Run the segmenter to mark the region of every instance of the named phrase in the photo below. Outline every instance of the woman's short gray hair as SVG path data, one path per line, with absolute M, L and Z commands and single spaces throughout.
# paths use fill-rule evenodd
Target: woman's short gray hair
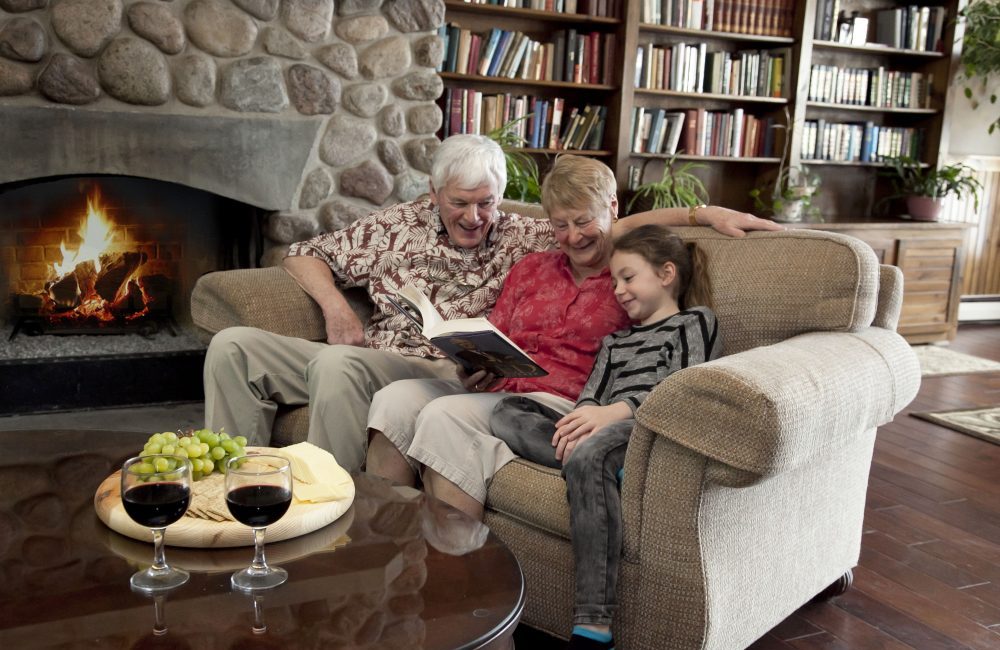
M 488 183 L 495 188 L 498 200 L 502 197 L 506 186 L 507 178 L 505 157 L 501 148 L 495 141 L 480 135 L 462 134 L 448 137 L 441 144 L 435 153 L 431 173 L 431 180 L 436 191 L 440 191 L 446 184 L 451 183 L 463 189 L 472 189 Z

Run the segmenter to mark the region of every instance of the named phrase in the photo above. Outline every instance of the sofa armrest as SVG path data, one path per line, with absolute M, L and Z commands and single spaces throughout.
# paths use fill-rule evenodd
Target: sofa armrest
M 652 431 L 714 461 L 708 469 L 711 478 L 724 484 L 749 484 L 801 465 L 829 450 L 842 447 L 860 435 L 888 421 L 915 397 L 920 382 L 919 365 L 909 345 L 893 331 L 872 327 L 856 333 L 810 333 L 685 369 L 665 379 L 648 397 L 637 412 L 637 421 Z
M 903 287 L 904 280 L 902 271 L 899 267 L 882 264 L 879 268 L 879 289 L 876 313 L 872 324 L 877 327 L 896 331 L 902 307 Z
M 317 304 L 281 266 L 267 268 L 234 270 L 210 273 L 199 278 L 192 292 L 191 305 L 192 318 L 196 326 L 209 336 L 227 327 L 238 326 L 251 326 L 279 334 L 321 342 L 326 339 L 324 319 Z M 345 291 L 345 297 L 364 323 L 369 319 L 372 310 L 365 293 L 360 290 Z

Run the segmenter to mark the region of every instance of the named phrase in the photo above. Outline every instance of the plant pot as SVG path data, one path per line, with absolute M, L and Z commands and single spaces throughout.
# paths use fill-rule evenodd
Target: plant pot
M 803 200 L 785 200 L 780 209 L 775 210 L 774 215 L 774 220 L 787 223 L 796 223 L 804 221 L 805 213 Z
M 926 221 L 937 221 L 942 208 L 942 199 L 923 196 L 910 196 L 906 197 L 907 212 L 913 220 Z

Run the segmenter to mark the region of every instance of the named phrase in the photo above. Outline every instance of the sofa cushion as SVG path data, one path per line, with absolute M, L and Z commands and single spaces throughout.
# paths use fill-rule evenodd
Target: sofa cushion
M 522 459 L 518 459 L 509 463 L 494 475 L 489 487 L 486 506 L 488 510 L 497 511 L 550 533 L 564 538 L 569 539 L 569 509 L 566 497 L 566 486 L 559 470 L 542 466 Z
M 870 247 L 856 238 L 829 232 L 802 230 L 771 232 L 753 232 L 742 238 L 728 237 L 707 228 L 678 227 L 671 229 L 688 241 L 694 241 L 705 253 L 725 353 L 730 354 L 773 343 L 810 331 L 857 331 L 872 324 L 875 314 L 880 280 L 878 260 Z

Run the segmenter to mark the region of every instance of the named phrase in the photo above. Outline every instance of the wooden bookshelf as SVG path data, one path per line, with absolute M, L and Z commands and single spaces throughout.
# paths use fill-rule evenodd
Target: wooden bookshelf
M 637 107 L 669 111 L 692 110 L 732 114 L 737 110 L 784 127 L 786 111 L 790 128 L 781 129 L 789 140 L 790 165 L 806 166 L 823 180 L 817 203 L 826 222 L 861 222 L 879 219 L 876 208 L 889 191 L 889 182 L 878 173 L 886 166 L 876 161 L 807 158 L 802 155 L 807 123 L 823 121 L 841 135 L 852 128 L 840 124 L 894 128 L 899 133 L 923 133 L 918 157 L 925 165 L 938 165 L 940 153 L 947 150 L 948 86 L 958 61 L 954 19 L 967 0 L 929 0 L 922 5 L 946 7 L 941 51 L 875 44 L 878 11 L 911 6 L 902 0 L 836 0 L 837 9 L 869 19 L 866 44 L 841 43 L 834 16 L 827 36 L 819 33 L 827 0 L 743 0 L 732 4 L 752 11 L 722 26 L 716 15 L 711 28 L 650 23 L 651 2 L 621 0 L 621 15 L 603 17 L 446 0 L 446 21 L 483 34 L 493 28 L 520 31 L 542 41 L 565 29 L 615 35 L 614 73 L 603 83 L 538 80 L 442 72 L 445 88 L 476 88 L 483 92 L 524 94 L 542 98 L 563 97 L 567 103 L 604 105 L 607 109 L 602 143 L 583 154 L 602 157 L 612 166 L 624 194 L 627 188 L 630 167 L 645 167 L 646 181 L 659 176 L 667 153 L 634 153 L 633 111 Z M 785 54 L 786 84 L 779 97 L 636 87 L 637 50 L 648 45 L 671 49 L 676 43 L 705 44 L 705 51 L 736 53 L 751 51 Z M 924 105 L 887 106 L 809 99 L 812 65 L 883 70 L 912 78 L 912 84 L 930 82 L 929 98 Z M 693 155 L 682 150 L 676 159 L 703 164 L 696 172 L 707 185 L 713 202 L 748 211 L 753 208 L 748 192 L 776 173 L 780 152 L 777 142 L 768 155 Z M 523 150 L 538 157 L 543 172 L 558 149 L 542 146 Z M 777 18 L 758 17 L 752 12 L 756 1 L 763 7 L 784 8 Z M 752 33 L 722 30 L 756 26 Z M 726 0 L 715 0 L 714 7 L 726 7 Z

